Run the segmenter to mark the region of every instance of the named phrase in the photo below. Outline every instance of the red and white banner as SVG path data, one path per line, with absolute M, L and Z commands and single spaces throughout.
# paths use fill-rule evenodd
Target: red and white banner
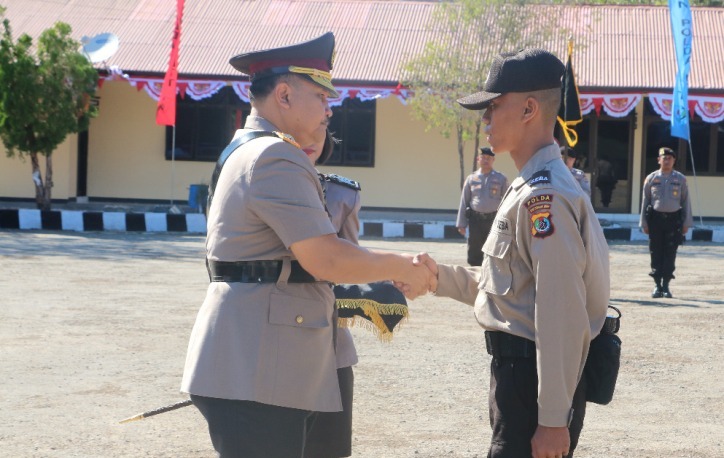
M 580 94 L 579 96 L 581 107 L 581 114 L 585 115 L 594 110 L 598 116 L 601 114 L 601 107 L 605 108 L 606 113 L 613 117 L 625 117 L 636 107 L 641 100 L 642 94 Z
M 184 4 L 184 0 L 177 0 L 177 10 L 171 50 L 167 72 L 166 72 L 157 106 L 156 119 L 157 124 L 170 126 L 175 125 L 176 111 L 176 102 L 179 52 L 181 28 Z
M 689 95 L 688 100 L 689 110 L 692 117 L 694 112 L 700 116 L 705 122 L 712 123 L 717 123 L 724 120 L 724 97 L 704 96 L 697 96 Z M 673 94 L 649 94 L 650 101 L 655 111 L 665 120 L 670 120 L 672 111 L 673 101 Z

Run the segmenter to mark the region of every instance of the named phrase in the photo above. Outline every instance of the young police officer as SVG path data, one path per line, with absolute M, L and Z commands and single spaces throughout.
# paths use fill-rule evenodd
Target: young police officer
M 674 169 L 676 157 L 672 149 L 664 147 L 659 150 L 658 162 L 661 168 L 648 175 L 644 181 L 640 225 L 644 233 L 649 234 L 649 245 L 651 260 L 651 270 L 649 274 L 654 280 L 656 285 L 652 293 L 653 298 L 672 297 L 669 287 L 670 280 L 674 278 L 675 262 L 677 249 L 688 229 L 693 223 L 691 207 L 686 179 L 684 175 Z
M 503 53 L 495 58 L 483 91 L 458 100 L 466 109 L 484 110 L 483 119 L 489 144 L 496 153 L 509 152 L 520 174 L 512 183 L 499 208 L 490 234 L 482 249 L 485 255 L 481 268 L 439 265 L 437 295 L 450 297 L 475 306 L 476 319 L 485 330 L 487 350 L 492 356 L 489 401 L 490 418 L 493 434 L 488 457 L 494 458 L 558 458 L 571 455 L 577 444 L 585 413 L 585 385 L 582 374 L 590 342 L 600 331 L 604 322 L 610 293 L 607 244 L 589 199 L 560 158 L 560 152 L 553 135 L 560 100 L 563 65 L 552 53 L 538 49 L 525 49 L 517 52 Z M 436 267 L 432 259 L 423 254 L 417 258 L 434 271 Z

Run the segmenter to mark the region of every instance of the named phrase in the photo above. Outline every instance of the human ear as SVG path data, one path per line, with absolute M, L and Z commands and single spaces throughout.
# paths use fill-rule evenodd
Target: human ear
M 289 98 L 291 91 L 291 87 L 288 83 L 284 82 L 280 82 L 275 88 L 274 93 L 275 99 L 280 106 L 289 107 L 290 103 Z

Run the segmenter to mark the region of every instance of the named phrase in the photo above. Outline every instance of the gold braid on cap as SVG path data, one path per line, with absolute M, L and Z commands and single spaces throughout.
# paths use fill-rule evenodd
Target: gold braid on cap
M 288 69 L 289 72 L 294 73 L 308 75 L 329 80 L 331 81 L 332 76 L 330 72 L 328 72 L 321 70 L 312 68 L 293 66 L 289 66 Z

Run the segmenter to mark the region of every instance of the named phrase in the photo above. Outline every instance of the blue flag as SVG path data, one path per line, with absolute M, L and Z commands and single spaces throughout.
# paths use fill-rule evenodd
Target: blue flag
M 671 20 L 673 39 L 675 47 L 677 63 L 677 71 L 674 89 L 671 119 L 671 136 L 690 140 L 688 100 L 688 80 L 692 51 L 692 42 L 693 34 L 691 10 L 688 0 L 668 0 Z

